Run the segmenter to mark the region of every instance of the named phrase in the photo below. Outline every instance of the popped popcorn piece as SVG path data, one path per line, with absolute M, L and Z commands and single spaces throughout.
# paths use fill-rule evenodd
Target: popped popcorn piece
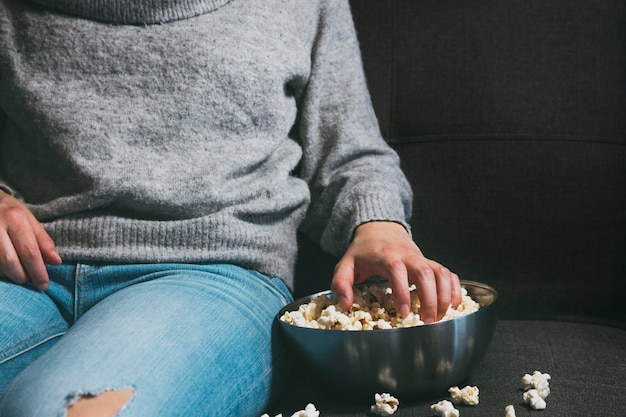
M 477 405 L 479 402 L 479 391 L 478 387 L 474 386 L 465 386 L 462 390 L 458 386 L 454 386 L 448 389 L 453 403 L 458 404 L 463 403 L 469 405 Z
M 310 404 L 307 404 L 304 410 L 301 410 L 294 413 L 291 417 L 319 417 L 320 413 L 312 403 L 308 403 Z M 266 413 L 260 416 L 261 417 L 271 417 Z M 276 417 L 282 417 L 282 413 L 275 416 Z
M 387 393 L 380 394 L 376 392 L 375 397 L 375 404 L 371 406 L 370 411 L 381 416 L 389 416 L 395 413 L 398 407 L 399 403 L 398 399 Z
M 374 323 L 373 324 L 372 329 L 376 328 L 381 329 L 389 329 L 393 328 L 393 327 L 390 320 L 385 320 L 387 319 L 380 318 Z
M 294 413 L 291 417 L 319 417 L 320 413 L 312 403 L 308 403 L 310 404 L 307 404 L 304 410 L 301 410 Z
M 413 283 L 410 287 L 411 300 L 410 313 L 405 317 L 398 316 L 392 300 L 392 289 L 388 287 L 383 287 L 373 284 L 354 292 L 354 301 L 349 311 L 344 311 L 336 301 L 332 300 L 325 294 L 315 297 L 308 303 L 300 305 L 297 311 L 286 312 L 280 317 L 283 322 L 301 327 L 335 330 L 370 330 L 409 327 L 419 326 L 424 324 L 419 315 L 420 302 L 417 296 L 416 287 Z M 468 295 L 466 288 L 462 288 L 462 302 L 456 309 L 450 308 L 440 321 L 450 320 L 477 311 L 481 306 Z
M 446 400 L 443 400 L 435 404 L 431 405 L 430 410 L 434 413 L 441 417 L 459 417 L 459 410 L 456 409 L 451 402 Z
M 530 389 L 523 394 L 523 400 L 527 403 L 529 403 L 532 408 L 536 410 L 541 410 L 546 408 L 546 404 L 545 400 L 541 397 L 536 389 Z
M 505 417 L 516 417 L 515 410 L 513 405 L 507 405 L 505 408 Z
M 549 381 L 552 377 L 548 374 L 535 370 L 532 375 L 526 373 L 521 380 L 525 390 L 536 389 L 536 390 L 541 398 L 544 399 L 550 394 Z
M 420 319 L 420 315 L 415 313 L 411 311 L 405 318 L 399 317 L 395 317 L 395 327 L 399 328 L 419 326 L 425 323 Z M 394 327 L 393 325 L 390 327 Z

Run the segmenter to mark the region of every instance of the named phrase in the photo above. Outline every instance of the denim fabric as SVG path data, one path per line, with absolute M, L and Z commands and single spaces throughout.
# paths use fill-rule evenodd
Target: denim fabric
M 230 265 L 115 265 L 93 266 L 78 264 L 49 268 L 51 283 L 49 290 L 43 294 L 8 282 L 0 282 L 0 390 L 5 390 L 0 399 L 0 417 L 38 416 L 63 417 L 70 403 L 84 395 L 94 395 L 106 390 L 131 387 L 134 391 L 133 398 L 120 413 L 119 417 L 142 416 L 253 416 L 258 417 L 271 399 L 277 378 L 287 371 L 288 360 L 272 319 L 281 307 L 293 299 L 281 280 Z

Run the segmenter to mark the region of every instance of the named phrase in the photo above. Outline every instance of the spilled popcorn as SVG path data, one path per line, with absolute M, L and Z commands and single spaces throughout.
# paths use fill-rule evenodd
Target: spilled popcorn
M 474 406 L 479 404 L 479 390 L 477 386 L 468 386 L 461 389 L 457 386 L 450 387 L 448 391 L 452 401 L 442 400 L 430 406 L 430 411 L 434 414 L 440 417 L 460 417 L 460 411 L 454 407 L 454 404 L 462 404 Z M 550 392 L 549 385 L 550 375 L 535 370 L 533 374 L 525 374 L 522 379 L 522 384 L 525 390 L 523 396 L 523 400 L 536 410 L 541 410 L 546 408 L 546 404 L 545 399 Z M 400 401 L 389 393 L 375 393 L 375 404 L 370 406 L 370 413 L 383 416 L 391 416 L 397 411 Z M 297 411 L 290 417 L 319 417 L 320 413 L 312 403 L 308 403 L 304 410 Z M 505 417 L 516 417 L 515 409 L 513 405 L 507 405 L 505 408 Z M 260 417 L 271 417 L 267 414 L 264 414 Z M 283 417 L 281 413 L 274 417 Z
M 446 400 L 442 400 L 435 404 L 431 405 L 430 409 L 432 413 L 433 413 L 441 417 L 459 417 L 459 410 L 456 409 L 451 402 Z
M 320 413 L 312 403 L 308 403 L 310 404 L 307 404 L 304 410 L 301 410 L 293 414 L 291 417 L 319 417 Z
M 387 393 L 380 394 L 376 392 L 375 397 L 375 404 L 371 406 L 370 411 L 375 414 L 382 416 L 389 416 L 393 414 L 398 408 L 399 403 L 398 399 Z
M 457 386 L 449 387 L 449 391 L 453 404 L 462 404 L 471 405 L 476 406 L 479 402 L 479 390 L 477 386 L 465 386 L 462 390 Z
M 548 374 L 535 370 L 532 375 L 528 374 L 525 374 L 522 379 L 522 384 L 525 390 L 522 399 L 527 403 L 535 410 L 545 409 L 546 405 L 545 398 L 550 394 L 549 381 L 552 377 Z
M 532 375 L 526 373 L 521 380 L 525 390 L 536 389 L 540 397 L 544 399 L 550 394 L 549 381 L 552 378 L 549 374 L 538 371 L 534 371 Z
M 545 400 L 541 397 L 535 389 L 530 389 L 523 394 L 523 401 L 529 404 L 533 409 L 537 410 L 541 410 L 546 408 L 546 404 Z
M 507 405 L 505 408 L 505 417 L 516 417 L 516 415 L 515 410 L 513 405 Z
M 420 319 L 419 310 L 420 304 L 417 294 L 415 285 L 411 285 L 411 312 L 405 317 L 398 316 L 392 300 L 392 291 L 390 287 L 383 287 L 373 284 L 354 292 L 354 302 L 349 311 L 344 311 L 338 304 L 325 294 L 315 297 L 308 303 L 300 305 L 297 311 L 286 311 L 280 318 L 283 322 L 301 327 L 332 330 L 368 330 L 398 328 L 419 326 L 425 323 Z M 466 288 L 462 288 L 462 301 L 456 309 L 449 307 L 441 322 L 469 314 L 478 310 L 481 306 L 468 295 Z
M 291 417 L 319 417 L 320 413 L 312 403 L 310 403 L 305 406 L 304 410 L 301 410 L 294 413 Z M 267 414 L 264 414 L 260 417 L 271 417 Z M 282 417 L 282 414 L 279 414 L 274 417 Z

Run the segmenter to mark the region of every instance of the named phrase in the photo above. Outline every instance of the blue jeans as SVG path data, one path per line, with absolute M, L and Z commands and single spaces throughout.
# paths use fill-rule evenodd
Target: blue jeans
M 288 369 L 288 358 L 273 319 L 278 310 L 293 299 L 282 280 L 230 265 L 149 264 L 145 265 L 65 265 L 49 268 L 51 283 L 49 290 L 44 293 L 0 280 L 0 417 L 62 417 L 71 403 L 82 396 L 93 395 L 109 390 L 132 388 L 134 395 L 119 417 L 168 416 L 204 417 L 213 416 L 259 416 L 270 402 L 278 381 Z

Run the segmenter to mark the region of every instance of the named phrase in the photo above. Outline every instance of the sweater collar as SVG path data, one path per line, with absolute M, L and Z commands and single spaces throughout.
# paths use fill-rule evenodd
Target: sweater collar
M 90 19 L 119 24 L 151 24 L 183 19 L 211 12 L 231 1 L 232 0 L 33 0 L 38 3 L 68 13 Z

